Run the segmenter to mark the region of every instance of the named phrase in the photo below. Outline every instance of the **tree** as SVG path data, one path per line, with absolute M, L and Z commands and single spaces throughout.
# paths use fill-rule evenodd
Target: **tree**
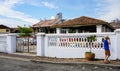
M 33 31 L 33 29 L 32 28 L 22 27 L 18 26 L 18 27 L 20 31 L 19 37 L 20 36 L 31 36 L 31 34 Z
M 21 37 L 25 37 L 23 41 L 25 46 L 26 44 L 28 47 L 28 53 L 29 51 L 29 36 L 33 35 L 31 34 L 33 31 L 33 29 L 32 28 L 22 27 L 18 26 L 18 27 L 20 31 L 19 36 Z M 26 39 L 26 37 L 27 37 L 27 38 Z

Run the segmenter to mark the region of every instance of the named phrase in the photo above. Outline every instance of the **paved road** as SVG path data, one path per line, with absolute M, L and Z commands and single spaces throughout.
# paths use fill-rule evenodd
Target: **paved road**
M 90 64 L 86 64 L 82 63 L 84 64 L 79 63 L 75 64 L 76 63 L 67 64 L 69 63 L 61 64 L 57 63 L 59 64 L 56 63 L 48 63 L 36 62 L 26 61 L 16 60 L 12 59 L 0 58 L 0 71 L 120 71 L 120 67 L 112 66 L 98 65 Z

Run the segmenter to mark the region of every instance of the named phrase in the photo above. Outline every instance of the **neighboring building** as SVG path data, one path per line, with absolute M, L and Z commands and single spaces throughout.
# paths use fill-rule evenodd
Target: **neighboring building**
M 0 27 L 0 33 L 19 33 L 19 29 L 17 28 L 11 28 L 5 25 L 1 24 Z
M 118 22 L 113 22 L 109 24 L 114 27 L 116 29 L 120 29 L 120 21 L 116 21 Z
M 20 32 L 18 27 L 13 27 L 15 28 L 11 28 L 11 33 L 19 33 Z
M 34 28 L 34 33 L 42 32 L 49 33 L 56 33 L 56 28 L 51 28 L 52 25 L 61 23 L 65 20 L 62 19 L 62 13 L 58 13 L 55 19 L 45 20 L 47 19 L 43 20 L 39 20 L 41 21 L 37 23 L 32 26 L 33 30 Z
M 55 24 L 51 27 L 53 28 L 57 28 L 56 31 L 58 33 L 78 33 L 93 32 L 98 32 L 96 33 L 101 32 L 113 32 L 114 30 L 114 28 L 107 22 L 97 19 L 84 16 L 77 18 L 68 20 L 63 22 L 59 24 Z
M 0 27 L 0 33 L 10 33 L 11 31 L 10 32 L 10 27 L 6 26 L 1 24 Z

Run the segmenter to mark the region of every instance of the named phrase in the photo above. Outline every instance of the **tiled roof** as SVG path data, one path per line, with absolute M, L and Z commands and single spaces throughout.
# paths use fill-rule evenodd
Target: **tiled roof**
M 58 23 L 59 20 L 57 19 L 52 19 L 50 20 L 42 20 L 36 24 L 33 25 L 33 27 L 49 27 L 53 25 L 54 24 Z
M 0 27 L 0 29 L 9 29 L 11 28 L 5 25 L 1 24 Z
M 120 22 L 112 22 L 110 25 L 114 27 L 116 29 L 120 28 Z
M 62 22 L 63 23 L 53 25 L 52 27 L 72 27 L 76 26 L 74 27 L 81 26 L 93 25 L 97 25 L 109 23 L 102 20 L 99 20 L 97 19 L 84 16 L 81 17 L 77 18 L 66 21 Z

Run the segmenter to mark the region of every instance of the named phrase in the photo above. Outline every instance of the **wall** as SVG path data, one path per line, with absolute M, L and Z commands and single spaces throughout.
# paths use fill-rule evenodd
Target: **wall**
M 96 27 L 97 33 L 101 33 L 102 31 L 102 25 L 96 25 L 97 29 Z
M 6 52 L 7 50 L 7 34 L 0 34 L 0 52 Z
M 6 29 L 0 29 L 0 32 L 6 32 Z
M 0 52 L 11 53 L 17 52 L 16 51 L 16 34 L 0 34 Z
M 103 47 L 102 43 L 103 45 L 102 38 L 106 35 L 108 35 L 110 37 L 111 41 L 110 49 L 111 53 L 111 55 L 110 59 L 116 60 L 114 59 L 120 59 L 120 55 L 119 57 L 120 51 L 120 47 L 119 49 L 120 45 L 119 44 L 120 40 L 117 38 L 120 38 L 120 33 L 117 32 L 119 31 L 115 32 L 117 31 L 110 33 L 84 33 L 68 34 L 44 34 L 44 35 L 39 33 L 38 35 L 37 33 L 37 37 L 40 37 L 42 41 L 42 42 L 37 41 L 37 42 L 40 46 L 41 43 L 43 45 L 39 47 L 38 45 L 37 48 L 40 48 L 38 52 L 36 53 L 40 52 L 42 52 L 37 55 L 40 56 L 46 56 L 51 57 L 66 58 L 84 58 L 84 56 L 85 52 L 90 50 L 91 49 L 87 46 L 91 46 L 87 44 L 90 42 L 84 42 L 86 41 L 86 37 L 91 35 L 95 35 L 97 36 L 97 40 L 94 44 L 93 42 L 92 52 L 94 52 L 96 56 L 94 57 L 98 59 L 103 59 L 105 56 Z M 82 40 L 77 40 L 80 39 Z M 72 43 L 71 41 L 72 39 Z
M 115 44 L 116 43 L 115 47 L 118 47 L 116 49 L 117 53 L 116 51 L 116 57 L 119 57 L 116 59 L 120 59 L 120 29 L 118 29 L 115 31 L 117 35 L 113 38 L 116 40 Z M 116 38 L 115 39 L 115 37 L 116 37 Z
M 103 59 L 105 55 L 104 52 L 102 38 L 106 35 L 108 35 L 110 37 L 111 41 L 110 49 L 111 53 L 110 59 L 116 60 L 114 59 L 120 59 L 120 43 L 119 45 L 120 39 L 120 29 L 116 29 L 118 30 L 115 30 L 115 32 L 109 33 L 84 33 L 68 34 L 50 34 L 38 33 L 37 36 L 37 56 L 46 56 L 50 57 L 65 58 L 84 58 L 84 55 L 86 51 L 90 51 L 90 48 L 88 47 L 92 46 L 92 52 L 94 52 L 96 56 L 94 57 L 98 59 Z M 16 34 L 0 34 L 0 52 L 11 53 L 12 53 L 16 52 Z M 97 40 L 96 42 L 92 42 L 92 45 L 89 44 L 89 42 L 86 42 L 86 37 L 91 35 L 95 35 L 97 36 Z

